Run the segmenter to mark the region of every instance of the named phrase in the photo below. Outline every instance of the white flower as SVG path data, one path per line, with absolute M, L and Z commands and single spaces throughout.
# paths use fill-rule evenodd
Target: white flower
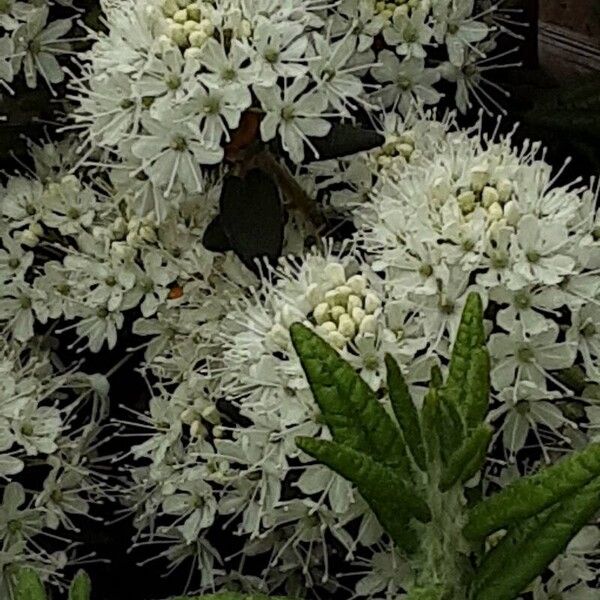
M 318 158 L 318 152 L 312 147 L 309 137 L 324 137 L 329 131 L 332 125 L 322 117 L 327 107 L 327 98 L 318 90 L 306 93 L 311 81 L 305 77 L 299 77 L 280 95 L 272 89 L 256 87 L 255 92 L 267 112 L 261 123 L 261 132 L 263 140 L 267 141 L 272 139 L 279 133 L 283 148 L 295 162 L 301 162 L 305 153 L 304 147 L 305 142 Z
M 494 334 L 490 337 L 489 346 L 490 353 L 493 359 L 492 382 L 496 389 L 501 390 L 516 383 L 517 385 L 522 381 L 529 381 L 544 390 L 551 371 L 570 367 L 575 361 L 576 345 L 571 342 L 558 342 L 558 326 L 552 322 L 545 331 L 525 337 L 521 324 L 515 323 L 510 334 Z
M 60 83 L 64 79 L 64 74 L 55 56 L 68 52 L 69 45 L 60 40 L 72 28 L 72 19 L 61 19 L 48 24 L 49 8 L 45 5 L 31 13 L 26 22 L 14 32 L 15 49 L 19 57 L 18 64 L 22 63 L 27 85 L 32 88 L 36 88 L 38 72 L 53 93 L 52 84 Z
M 401 113 L 406 114 L 416 101 L 426 105 L 435 104 L 441 99 L 441 94 L 432 87 L 440 78 L 439 72 L 434 69 L 425 68 L 424 60 L 416 56 L 401 62 L 390 50 L 383 50 L 377 59 L 380 65 L 372 69 L 373 77 L 383 86 L 373 94 L 373 98 L 380 98 L 385 107 L 398 107 Z
M 573 273 L 575 266 L 575 260 L 564 251 L 569 247 L 568 231 L 564 225 L 558 222 L 542 223 L 534 214 L 527 214 L 519 221 L 518 230 L 511 249 L 514 262 L 514 270 L 507 284 L 515 290 L 528 284 L 554 285 L 561 282 L 564 277 Z
M 422 59 L 426 57 L 427 53 L 424 47 L 429 44 L 433 36 L 433 30 L 429 25 L 429 12 L 427 9 L 417 8 L 409 15 L 400 9 L 395 9 L 392 21 L 392 26 L 385 29 L 383 33 L 385 41 L 389 44 L 396 47 L 397 54 L 404 56 L 408 59 L 413 58 L 418 58 Z
M 164 115 L 162 121 L 149 117 L 142 118 L 143 126 L 148 133 L 140 136 L 132 146 L 132 151 L 134 155 L 143 160 L 143 169 L 154 182 L 165 189 L 165 196 L 169 195 L 177 179 L 191 192 L 199 192 L 203 190 L 203 177 L 200 165 L 208 165 L 217 164 L 222 159 L 223 150 L 213 144 L 208 146 L 198 132 L 194 130 L 191 124 L 179 122 L 176 117 Z

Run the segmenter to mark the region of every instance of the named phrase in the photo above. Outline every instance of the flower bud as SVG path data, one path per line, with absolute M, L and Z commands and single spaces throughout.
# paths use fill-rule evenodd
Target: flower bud
M 204 437 L 207 433 L 206 429 L 202 423 L 198 420 L 195 420 L 190 427 L 190 436 L 193 438 Z
M 488 209 L 488 218 L 493 221 L 498 221 L 504 217 L 504 212 L 499 202 L 494 202 Z
M 363 308 L 357 307 L 352 310 L 352 311 L 351 315 L 356 324 L 360 326 L 361 322 L 362 322 L 366 315 L 366 313 Z
M 176 12 L 175 13 L 172 18 L 174 22 L 183 25 L 188 19 L 187 10 L 185 9 L 181 9 Z
M 339 263 L 330 263 L 325 266 L 324 273 L 327 280 L 335 286 L 339 286 L 346 283 L 346 276 L 344 266 Z
M 356 295 L 352 294 L 351 294 L 348 298 L 346 307 L 349 314 L 351 314 L 355 307 L 356 308 L 362 308 L 362 301 L 360 297 Z
M 289 335 L 289 331 L 285 327 L 278 323 L 276 323 L 271 329 L 268 334 L 268 337 L 271 342 L 284 350 L 288 348 L 290 339 Z
M 381 305 L 381 301 L 378 296 L 372 293 L 368 293 L 365 298 L 364 304 L 364 308 L 367 314 L 371 314 L 375 312 Z
M 461 210 L 463 214 L 467 214 L 474 211 L 475 207 L 476 196 L 473 191 L 469 190 L 463 192 L 458 196 L 457 201 Z
M 475 167 L 471 169 L 471 185 L 472 189 L 476 192 L 481 192 L 488 182 L 490 177 L 489 169 L 487 165 L 481 165 Z
M 371 333 L 373 334 L 377 332 L 377 318 L 373 315 L 367 315 L 362 321 L 359 326 L 359 333 Z
M 512 194 L 512 184 L 510 180 L 503 178 L 496 183 L 496 188 L 499 194 L 499 198 L 501 202 L 505 203 L 509 200 Z
M 343 314 L 346 314 L 345 308 L 342 306 L 337 305 L 332 307 L 330 311 L 331 317 L 333 321 L 337 322 Z
M 216 425 L 220 423 L 220 414 L 217 409 L 215 405 L 210 405 L 203 409 L 201 414 L 203 419 L 213 425 Z
M 493 204 L 499 202 L 500 196 L 496 188 L 489 186 L 485 186 L 482 192 L 482 203 L 485 208 L 489 208 Z
M 353 338 L 356 333 L 356 325 L 352 318 L 347 314 L 342 314 L 339 320 L 338 327 L 338 332 L 347 338 Z
M 315 308 L 313 312 L 313 316 L 317 324 L 321 324 L 328 320 L 329 320 L 329 308 L 330 310 L 329 304 L 325 303 L 318 304 Z
M 337 330 L 337 328 L 336 324 L 332 321 L 326 321 L 319 326 L 320 330 L 328 334 L 332 332 Z
M 353 292 L 359 296 L 363 294 L 366 288 L 367 284 L 366 278 L 361 275 L 354 275 L 348 279 L 347 284 L 352 290 Z
M 347 342 L 347 339 L 340 333 L 337 330 L 330 333 L 327 337 L 327 341 L 333 346 L 338 349 L 343 349 Z

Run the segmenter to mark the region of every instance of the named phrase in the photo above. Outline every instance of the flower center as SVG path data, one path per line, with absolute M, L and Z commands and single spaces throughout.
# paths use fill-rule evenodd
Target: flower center
M 531 304 L 531 300 L 529 294 L 525 292 L 518 292 L 514 297 L 513 301 L 516 307 L 520 309 L 526 309 L 530 308 Z
M 534 351 L 528 346 L 521 346 L 517 351 L 516 355 L 519 361 L 523 363 L 530 363 L 534 361 L 535 355 Z
M 187 149 L 187 142 L 185 138 L 180 135 L 175 135 L 172 139 L 170 146 L 174 151 L 182 152 Z

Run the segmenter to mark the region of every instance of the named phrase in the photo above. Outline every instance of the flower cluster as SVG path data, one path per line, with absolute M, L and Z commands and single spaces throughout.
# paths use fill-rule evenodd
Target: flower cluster
M 350 249 L 334 251 L 330 248 L 301 258 L 282 259 L 276 268 L 264 268 L 260 289 L 244 285 L 216 328 L 196 328 L 195 344 L 190 346 L 189 337 L 175 336 L 169 348 L 148 365 L 161 382 L 154 389 L 150 415 L 142 418 L 147 439 L 133 449 L 135 457 L 150 463 L 137 471 L 130 502 L 138 507 L 137 524 L 145 543 L 171 538 L 172 546 L 164 553 L 174 564 L 183 556 L 194 556 L 202 570 L 202 584 L 208 588 L 224 578 L 216 564 L 217 558 L 228 558 L 228 578 L 247 574 L 243 566 L 250 556 L 263 555 L 268 559 L 261 590 L 274 590 L 283 584 L 290 593 L 297 593 L 305 586 L 335 590 L 339 584 L 329 566 L 336 558 L 353 557 L 359 544 L 378 550 L 390 548 L 380 528 L 362 500 L 341 477 L 333 477 L 325 467 L 309 465 L 294 444 L 296 435 L 326 435 L 316 406 L 291 345 L 288 326 L 299 319 L 314 328 L 339 348 L 375 390 L 384 391 L 384 355 L 390 352 L 407 366 L 407 378 L 414 384 L 427 379 L 434 359 L 425 353 L 414 359 L 423 347 L 423 332 L 409 323 L 402 303 L 386 301 L 382 280 Z M 240 537 L 238 551 L 211 546 L 218 528 Z
M 103 476 L 93 461 L 88 459 L 97 443 L 102 421 L 107 414 L 108 384 L 104 377 L 56 368 L 58 358 L 51 349 L 49 333 L 26 344 L 1 338 L 0 343 L 0 475 L 5 482 L 0 509 L 0 546 L 2 550 L 2 573 L 0 577 L 0 594 L 4 597 L 11 597 L 7 586 L 14 567 L 25 564 L 37 567 L 54 583 L 60 584 L 61 571 L 73 557 L 69 543 L 94 504 L 105 497 Z M 63 542 L 64 549 L 57 550 L 56 540 Z M 32 481 L 40 482 L 32 487 Z
M 509 458 L 529 443 L 550 449 L 556 441 L 570 446 L 577 437 L 576 426 L 569 417 L 573 392 L 562 383 L 561 372 L 577 365 L 585 382 L 598 383 L 598 302 L 600 286 L 597 270 L 600 253 L 596 192 L 576 185 L 557 185 L 558 177 L 544 160 L 537 143 L 513 149 L 511 135 L 498 139 L 481 137 L 478 126 L 467 132 L 450 126 L 444 140 L 429 157 L 424 153 L 417 162 L 393 158 L 377 176 L 368 200 L 353 203 L 358 243 L 369 255 L 373 268 L 385 278 L 388 293 L 409 303 L 424 322 L 428 339 L 440 353 L 451 339 L 467 292 L 476 288 L 488 302 L 491 321 L 492 386 L 498 405 L 495 413 Z
M 18 74 L 22 71 L 28 88 L 36 88 L 40 79 L 46 84 L 54 95 L 53 85 L 63 82 L 64 73 L 57 59 L 70 53 L 72 39 L 66 37 L 73 27 L 73 18 L 52 19 L 52 6 L 56 4 L 72 8 L 72 0 L 42 0 L 42 2 L 27 2 L 20 0 L 1 0 L 0 6 L 0 86 L 12 94 L 12 85 Z
M 342 584 L 330 568 L 342 559 L 362 568 L 353 592 L 360 597 L 392 597 L 401 593 L 404 566 L 359 497 L 343 481 L 297 452 L 296 435 L 327 436 L 289 340 L 289 325 L 298 320 L 315 329 L 342 354 L 381 397 L 385 396 L 384 354 L 391 353 L 403 367 L 415 398 L 421 399 L 432 365 L 446 356 L 453 341 L 466 295 L 477 289 L 486 301 L 492 360 L 492 417 L 497 428 L 496 446 L 507 456 L 499 478 L 490 470 L 490 480 L 503 482 L 524 447 L 547 460 L 598 435 L 598 408 L 591 394 L 576 396 L 564 381 L 575 367 L 584 385 L 598 383 L 599 218 L 592 189 L 560 184 L 536 144 L 515 150 L 511 135 L 483 137 L 480 126 L 461 131 L 450 116 L 440 123 L 413 116 L 404 121 L 395 117 L 386 120 L 387 144 L 381 149 L 339 166 L 341 174 L 329 178 L 331 203 L 355 216 L 356 247 L 326 249 L 280 260 L 277 267 L 263 269 L 259 288 L 246 281 L 218 322 L 197 328 L 193 353 L 187 337 L 171 338 L 171 345 L 152 361 L 151 372 L 159 376 L 150 417 L 143 417 L 147 440 L 135 448 L 136 457 L 150 463 L 138 472 L 132 504 L 145 498 L 136 523 L 145 542 L 171 540 L 166 556 L 175 564 L 184 556 L 193 556 L 204 569 L 202 584 L 209 587 L 225 580 L 217 560 L 225 558 L 229 578 L 244 574 L 250 557 L 263 554 L 267 561 L 262 580 L 252 583 L 264 591 L 315 585 L 331 592 Z M 554 563 L 552 580 L 535 584 L 536 598 L 549 598 L 558 588 L 584 594 L 592 583 L 586 575 L 572 581 L 567 561 Z M 586 541 L 576 561 L 587 574 L 595 555 Z M 236 552 L 215 542 L 225 532 L 241 538 Z M 203 500 L 191 504 L 190 477 Z
M 62 156 L 54 145 L 36 148 L 35 155 L 39 176 L 11 176 L 0 194 L 0 210 L 4 219 L 0 248 L 0 318 L 5 319 L 3 330 L 22 343 L 34 336 L 36 322 L 42 325 L 64 321 L 57 331 L 62 333 L 74 328 L 78 337 L 70 344 L 96 352 L 105 344 L 114 349 L 126 313 L 135 309 L 144 317 L 154 316 L 180 300 L 186 286 L 208 287 L 206 280 L 212 269 L 214 256 L 201 246 L 201 237 L 216 208 L 218 188 L 197 197 L 187 196 L 157 225 L 153 214 L 143 218 L 136 216 L 136 203 L 145 200 L 143 182 L 120 181 L 118 171 L 112 182 L 91 178 L 87 184 L 69 172 L 69 167 L 77 158 L 71 143 L 62 146 Z
M 415 100 L 434 105 L 441 96 L 432 86 L 447 71 L 446 64 L 459 71 L 475 56 L 480 60 L 487 52 L 479 43 L 493 40 L 498 28 L 484 22 L 493 9 L 481 12 L 479 21 L 473 1 L 425 0 L 390 3 L 348 0 L 326 6 L 314 0 L 258 1 L 166 0 L 109 2 L 104 2 L 108 31 L 99 35 L 89 54 L 84 76 L 72 82 L 72 98 L 78 103 L 74 117 L 87 146 L 109 150 L 131 175 L 150 179 L 166 198 L 179 183 L 190 193 L 201 192 L 211 166 L 219 164 L 241 145 L 276 140 L 295 163 L 320 156 L 312 140 L 327 135 L 335 121 L 355 117 L 359 109 L 384 105 L 406 111 Z M 427 61 L 429 48 L 446 47 L 450 62 L 443 60 L 435 67 Z

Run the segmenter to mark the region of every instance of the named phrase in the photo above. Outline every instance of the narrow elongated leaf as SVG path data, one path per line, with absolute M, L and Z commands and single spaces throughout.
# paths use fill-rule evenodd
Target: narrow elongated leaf
M 16 575 L 14 600 L 46 600 L 45 590 L 40 578 L 36 571 L 30 568 L 23 568 L 18 571 Z
M 471 403 L 481 402 L 483 395 L 474 394 L 473 398 L 466 402 L 467 390 L 473 392 L 476 387 L 482 383 L 477 380 L 478 374 L 484 371 L 481 357 L 477 358 L 479 352 L 484 349 L 485 341 L 485 334 L 483 324 L 483 308 L 480 296 L 471 292 L 466 301 L 450 361 L 448 377 L 443 392 L 444 399 L 453 403 L 466 422 L 472 422 L 475 416 L 485 412 L 487 408 L 487 395 L 485 399 L 485 407 L 476 404 L 472 407 Z M 472 364 L 475 358 L 476 363 Z
M 298 354 L 312 391 L 335 441 L 359 452 L 363 452 L 378 462 L 399 469 L 405 477 L 410 477 L 410 464 L 405 447 L 398 429 L 373 392 L 354 370 L 351 365 L 342 359 L 336 350 L 332 348 L 316 334 L 301 324 L 292 324 L 291 331 L 292 342 Z
M 441 420 L 439 397 L 439 390 L 436 388 L 430 388 L 427 393 L 424 399 L 421 416 L 422 420 L 422 428 L 423 438 L 426 446 L 427 458 L 429 463 L 437 462 L 440 455 L 440 444 L 438 424 Z
M 407 385 L 399 366 L 391 355 L 386 355 L 385 360 L 387 371 L 387 385 L 391 403 L 395 415 L 401 428 L 404 439 L 417 465 L 422 471 L 426 471 L 426 457 L 425 450 L 422 438 L 420 422 L 418 412 L 413 402 Z
M 440 484 L 440 491 L 446 491 L 452 487 L 455 483 L 463 483 L 475 475 L 481 468 L 485 459 L 487 450 L 493 434 L 492 428 L 487 425 L 482 424 L 470 434 L 457 451 L 452 456 L 447 467 L 444 470 Z
M 71 600 L 90 600 L 91 594 L 91 580 L 85 571 L 80 570 L 76 575 L 70 587 L 68 599 Z
M 220 201 L 220 222 L 233 250 L 248 267 L 254 267 L 254 259 L 265 256 L 273 260 L 280 256 L 283 243 L 284 221 L 284 212 L 278 188 L 272 178 L 262 170 L 255 169 L 248 172 L 243 179 L 230 175 L 225 178 Z
M 416 550 L 415 535 L 409 526 L 410 519 L 415 518 L 421 521 L 428 521 L 431 517 L 427 504 L 413 493 L 412 489 L 391 468 L 383 466 L 366 455 L 334 442 L 309 438 L 299 438 L 296 443 L 302 450 L 355 484 L 365 500 L 370 506 L 381 524 L 399 547 L 409 552 Z
M 532 580 L 542 573 L 553 560 L 564 551 L 570 541 L 600 510 L 600 477 L 597 477 L 580 490 L 567 498 L 553 509 L 545 511 L 543 515 L 525 523 L 522 531 L 510 532 L 486 558 L 473 580 L 472 600 L 514 600 Z
M 490 384 L 490 362 L 488 350 L 484 347 L 475 349 L 471 356 L 466 375 L 465 390 L 465 395 L 461 405 L 464 406 L 464 414 L 467 426 L 469 430 L 481 424 L 487 414 L 489 406 Z
M 457 451 L 464 440 L 464 426 L 461 416 L 453 403 L 444 401 L 443 390 L 438 390 L 439 406 L 439 416 L 436 422 L 436 427 L 440 444 L 440 452 L 443 463 L 447 464 L 453 454 Z
M 370 150 L 382 145 L 385 141 L 384 136 L 377 132 L 372 130 L 367 130 L 348 124 L 334 124 L 327 136 L 320 138 L 312 138 L 311 143 L 318 152 L 318 156 L 315 156 L 311 149 L 307 150 L 308 163 L 311 160 L 327 160 L 335 158 L 339 158 Z
M 464 529 L 465 537 L 472 539 L 482 538 L 496 530 L 509 527 L 540 512 L 572 494 L 600 475 L 600 443 L 593 443 L 582 451 L 575 453 L 534 475 L 517 480 L 502 491 L 478 504 L 470 512 L 469 519 Z

